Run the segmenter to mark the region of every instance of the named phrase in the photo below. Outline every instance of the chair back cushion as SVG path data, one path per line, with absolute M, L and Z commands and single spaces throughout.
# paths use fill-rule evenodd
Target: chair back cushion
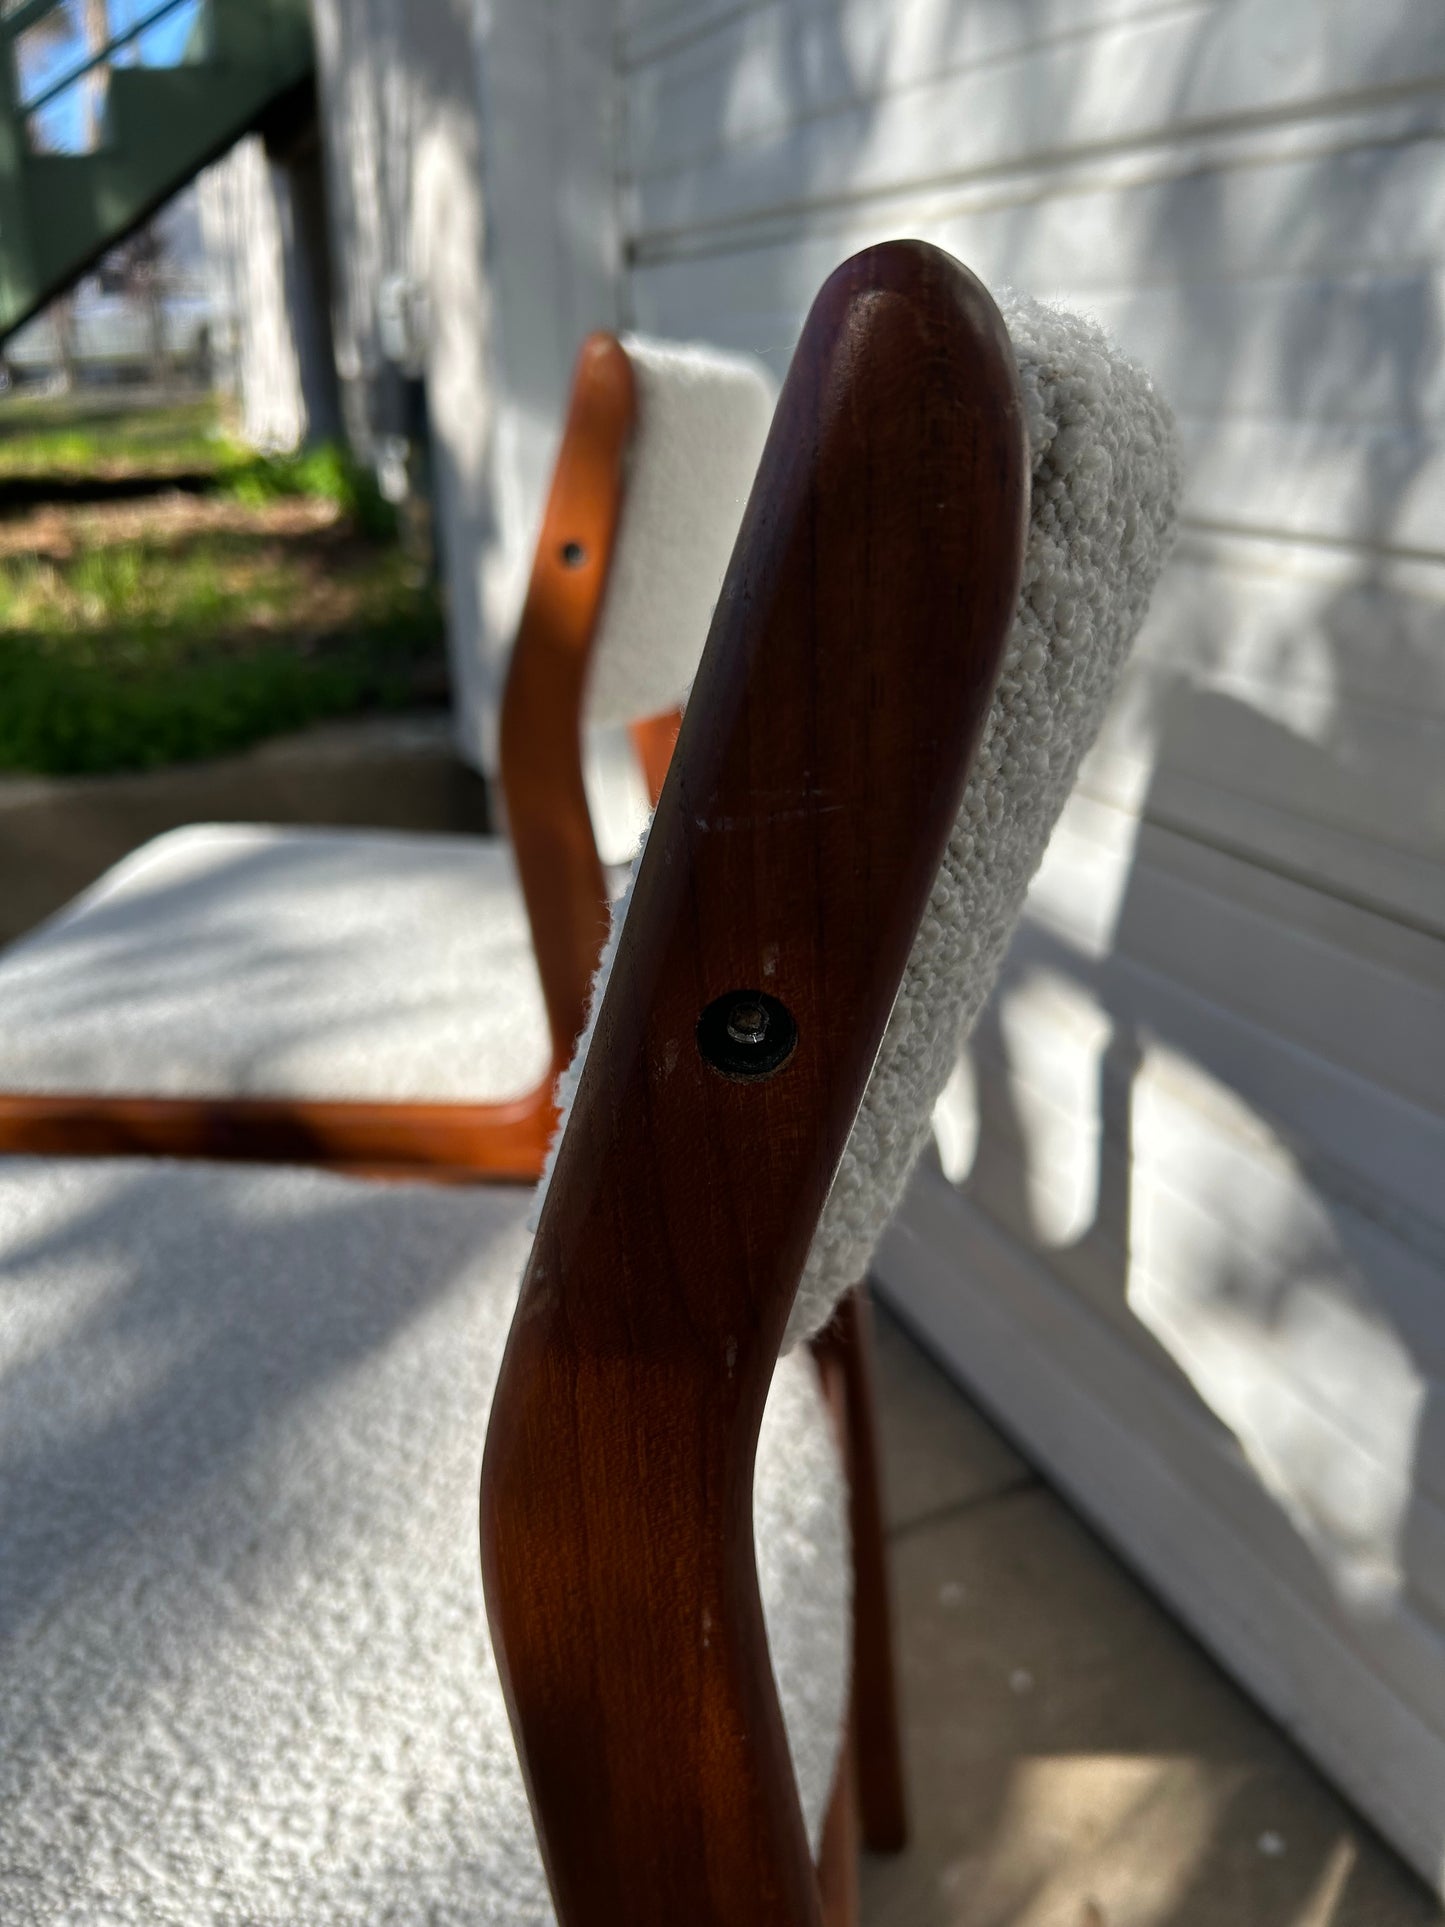
M 930 1133 L 933 1109 L 994 983 L 1027 890 L 1140 628 L 1172 539 L 1180 474 L 1172 416 L 1148 377 L 1085 318 L 1007 293 L 999 299 L 1018 363 L 1031 448 L 1031 514 L 1020 599 L 997 690 L 931 900 L 912 951 L 866 1093 L 827 1201 L 794 1304 L 784 1348 L 821 1330 L 841 1296 L 862 1278 Z M 614 908 L 613 932 L 594 983 L 592 1009 L 598 1008 L 627 900 L 625 892 Z M 560 1137 L 590 1035 L 590 1025 L 561 1084 Z
M 792 1314 L 789 1342 L 822 1328 L 840 1296 L 862 1277 L 931 1132 L 932 1113 L 998 975 L 1027 891 L 1136 638 L 1174 534 L 1179 464 L 1171 414 L 1146 374 L 1117 351 L 1097 326 L 1076 315 L 1006 294 L 999 299 L 1020 369 L 1032 455 L 1030 527 L 1018 610 L 991 710 L 930 904 L 918 934 L 864 1099 L 816 1234 Z
M 586 715 L 592 724 L 618 726 L 680 705 L 697 666 L 774 409 L 777 388 L 765 366 L 751 357 L 631 335 L 622 338 L 636 381 L 637 420 L 627 458 L 625 493 L 589 672 Z

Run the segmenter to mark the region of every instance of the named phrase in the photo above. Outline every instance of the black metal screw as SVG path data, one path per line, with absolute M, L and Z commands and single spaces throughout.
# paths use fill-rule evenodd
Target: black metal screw
M 572 570 L 581 567 L 587 558 L 586 548 L 580 541 L 569 540 L 561 547 L 561 558 L 565 567 Z
M 797 1025 L 790 1011 L 776 998 L 755 990 L 738 990 L 713 1000 L 701 1014 L 696 1029 L 698 1048 L 705 1061 L 721 1074 L 737 1080 L 754 1080 L 770 1076 L 782 1068 L 797 1045 Z
M 726 1026 L 728 1036 L 734 1042 L 741 1045 L 760 1045 L 765 1041 L 769 1021 L 767 1012 L 756 1000 L 744 999 L 733 1005 L 728 1015 Z

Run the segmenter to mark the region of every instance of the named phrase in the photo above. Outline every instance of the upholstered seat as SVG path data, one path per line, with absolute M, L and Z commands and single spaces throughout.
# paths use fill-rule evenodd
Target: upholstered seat
M 443 1927 L 521 1927 L 553 1918 L 488 1638 L 476 1552 L 477 1474 L 490 1397 L 528 1245 L 524 1193 L 389 1186 L 284 1169 L 22 1160 L 0 1162 L 0 1916 L 16 1927 Z M 848 1598 L 841 1479 L 812 1361 L 803 1353 L 780 1362 L 760 1445 L 754 1518 L 770 1644 L 807 1817 L 816 1840 L 841 1731 Z
M 498 1100 L 530 1091 L 547 1075 L 551 1046 L 527 918 L 509 851 L 503 841 L 471 837 L 288 830 L 246 825 L 197 825 L 159 837 L 113 869 L 90 891 L 0 959 L 0 1089 L 205 1096 L 216 1093 L 349 1099 Z

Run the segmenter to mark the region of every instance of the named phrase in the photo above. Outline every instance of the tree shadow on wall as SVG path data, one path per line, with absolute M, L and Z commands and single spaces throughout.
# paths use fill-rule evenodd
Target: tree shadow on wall
M 1430 1551 L 1440 1529 L 1445 1409 L 1436 1386 L 1431 1307 L 1440 1285 L 1440 1247 L 1414 1124 L 1439 1130 L 1398 1088 L 1426 1070 L 1407 1051 L 1411 1019 L 1430 983 L 1385 963 L 1363 978 L 1343 932 L 1333 953 L 1320 943 L 1332 926 L 1322 893 L 1275 875 L 1276 904 L 1259 901 L 1259 868 L 1218 850 L 1191 868 L 1180 832 L 1158 827 L 1150 791 L 1108 943 L 1097 947 L 1065 936 L 1067 864 L 1060 864 L 1019 936 L 970 1048 L 979 1132 L 965 1193 L 990 1224 L 1045 1265 L 1092 1353 L 1108 1352 L 1119 1409 L 1169 1411 L 1174 1433 L 1140 1432 L 1139 1450 L 1203 1467 L 1216 1503 L 1223 1482 L 1231 1523 L 1326 1627 L 1336 1665 L 1327 1694 L 1309 1646 L 1274 1654 L 1275 1686 L 1295 1706 L 1306 1742 L 1313 1722 L 1331 1732 L 1337 1769 L 1399 1810 L 1406 1805 L 1383 1760 L 1345 1761 L 1339 1750 L 1365 1682 L 1350 1654 L 1363 1646 L 1402 1703 L 1439 1730 L 1440 1676 L 1410 1657 L 1419 1615 L 1438 1615 Z M 1346 802 L 1360 776 L 1333 753 L 1230 699 L 1181 687 L 1162 717 L 1158 769 L 1176 767 L 1178 744 L 1236 734 L 1305 794 L 1327 787 Z M 1204 1769 L 1219 1785 L 1219 1807 L 1171 1906 L 1157 1917 L 1179 1927 L 1211 1919 L 1222 1885 L 1240 1884 L 1240 1835 L 1262 1811 L 1257 1769 L 1205 1752 Z M 1381 1863 L 1357 1856 L 1344 1813 L 1317 1855 L 1294 1848 L 1284 1920 L 1302 1919 L 1333 1865 L 1339 1873 L 1320 1919 L 1343 1927 L 1377 1917 Z M 1053 1001 L 1104 1015 L 1092 1045 L 1068 1044 L 1066 1027 L 1026 1036 L 1043 988 Z M 1145 1753 L 1197 1751 L 1184 1705 L 1164 1703 L 1142 1715 Z M 1298 967 L 1296 1012 L 1271 1018 L 1260 993 L 1269 962 L 1250 953 L 1253 931 L 1268 950 L 1284 935 L 1273 991 Z M 1102 1707 L 1055 1737 L 1061 1752 L 1109 1751 L 1116 1716 Z M 1173 1608 L 1192 1620 L 1194 1574 L 1153 1569 Z M 1374 1068 L 1377 1097 L 1358 1084 L 1378 1037 L 1391 1041 Z M 1238 1635 L 1252 1612 L 1247 1592 L 1224 1612 Z M 1281 1896 L 1281 1867 L 1260 1865 L 1260 1893 Z M 1428 959 L 1425 942 L 1410 931 L 1396 958 Z M 1204 1619 L 1217 1633 L 1224 1595 L 1216 1586 Z M 1093 1494 L 1107 1521 L 1133 1541 L 1104 1496 Z M 1240 909 L 1240 881 L 1256 884 L 1256 906 Z M 1412 1793 L 1417 1835 L 1430 1824 Z M 1013 1919 L 1031 1897 L 1011 1889 Z M 1421 1889 L 1419 1919 L 1436 1917 Z M 1090 1368 L 1079 1383 L 1101 1397 Z

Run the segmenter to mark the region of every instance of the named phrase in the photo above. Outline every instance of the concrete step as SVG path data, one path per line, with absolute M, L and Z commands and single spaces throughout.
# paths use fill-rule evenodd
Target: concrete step
M 129 851 L 164 831 L 197 821 L 255 821 L 283 824 L 369 827 L 483 834 L 490 826 L 486 784 L 455 755 L 450 717 L 441 711 L 331 723 L 266 743 L 242 755 L 144 773 L 58 779 L 25 777 L 0 778 L 0 942 L 8 941 L 56 911 Z

